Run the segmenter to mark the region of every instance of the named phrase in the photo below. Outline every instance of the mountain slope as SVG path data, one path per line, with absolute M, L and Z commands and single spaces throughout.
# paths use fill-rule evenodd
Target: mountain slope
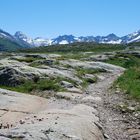
M 20 44 L 25 47 L 33 47 L 34 45 L 33 44 L 33 40 L 30 38 L 26 36 L 26 35 L 19 31 L 17 31 L 14 36 L 14 37 L 18 42 Z
M 10 40 L 5 38 L 0 38 L 0 51 L 12 51 L 22 48 L 24 48 L 16 42 Z
M 28 48 L 29 46 L 30 45 L 25 42 L 24 43 L 19 40 L 10 34 L 0 29 L 0 51 L 12 51 L 22 48 Z
M 138 31 L 137 31 L 131 34 L 125 35 L 127 36 L 122 37 L 123 43 L 128 43 L 139 42 L 140 40 L 140 30 Z
M 39 37 L 38 37 L 34 39 L 31 38 L 26 35 L 20 31 L 17 31 L 14 36 L 15 36 L 15 38 L 19 40 L 21 42 L 23 42 L 21 43 L 29 46 L 32 47 L 46 46 L 51 45 L 52 40 L 46 39 Z

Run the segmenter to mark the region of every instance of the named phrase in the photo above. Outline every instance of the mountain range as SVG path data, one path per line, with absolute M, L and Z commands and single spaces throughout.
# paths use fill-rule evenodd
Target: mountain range
M 60 44 L 68 44 L 76 42 L 93 42 L 97 43 L 114 44 L 126 44 L 134 42 L 139 42 L 140 40 L 140 30 L 137 31 L 122 37 L 119 37 L 114 34 L 113 33 L 106 36 L 89 36 L 83 37 L 85 36 L 76 37 L 72 35 L 67 35 L 59 36 L 55 38 L 51 39 L 47 39 L 39 37 L 33 39 L 29 37 L 23 33 L 19 31 L 12 35 L 7 32 L 0 29 L 0 49 L 1 51 L 6 50 L 15 50 L 19 48 L 29 48 L 33 47 L 46 46 Z

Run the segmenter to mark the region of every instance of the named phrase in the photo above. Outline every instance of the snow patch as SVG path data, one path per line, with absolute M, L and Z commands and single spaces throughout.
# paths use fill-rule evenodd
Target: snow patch
M 69 44 L 70 43 L 66 40 L 64 40 L 58 43 L 61 45 Z
M 126 42 L 129 43 L 136 41 L 140 39 L 140 36 L 137 37 L 129 41 Z
M 106 41 L 108 42 L 103 41 L 100 43 L 111 44 L 121 44 L 122 40 L 120 38 L 119 40 L 113 41 L 114 40 Z

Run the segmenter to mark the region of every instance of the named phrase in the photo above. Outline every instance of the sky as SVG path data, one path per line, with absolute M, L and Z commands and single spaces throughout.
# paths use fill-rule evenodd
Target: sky
M 21 31 L 26 34 L 33 38 L 38 37 L 53 38 L 59 35 L 70 34 L 77 36 L 86 36 L 91 35 L 95 36 L 100 35 L 106 35 L 111 33 L 115 33 L 116 35 L 121 36 L 125 35 L 140 29 L 140 0 L 0 0 L 0 28 L 12 34 L 13 34 L 17 31 Z

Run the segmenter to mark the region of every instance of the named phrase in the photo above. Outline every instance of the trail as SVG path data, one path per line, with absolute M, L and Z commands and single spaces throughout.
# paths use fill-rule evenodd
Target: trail
M 111 90 L 109 90 L 113 83 L 122 73 L 123 72 L 114 72 L 116 73 L 105 74 L 101 75 L 105 78 L 102 80 L 101 80 L 95 84 L 89 86 L 88 88 L 88 92 L 94 97 L 100 97 L 102 102 L 99 103 L 98 102 L 96 106 L 99 113 L 100 123 L 103 127 L 103 133 L 104 133 L 106 138 L 110 140 L 139 140 L 140 138 L 140 133 L 139 129 L 136 129 L 136 125 L 138 124 L 133 124 L 131 118 L 130 120 L 129 116 L 125 116 L 122 112 L 119 112 L 116 108 L 117 105 L 120 104 L 121 101 L 123 101 L 123 97 L 121 95 L 113 93 L 111 93 Z M 96 105 L 92 105 L 90 106 L 94 106 Z M 137 127 L 138 128 L 138 125 Z

